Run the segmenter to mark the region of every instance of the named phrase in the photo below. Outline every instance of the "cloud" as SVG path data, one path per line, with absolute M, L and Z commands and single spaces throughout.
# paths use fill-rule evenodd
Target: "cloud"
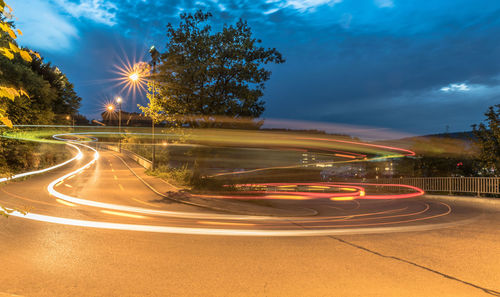
M 487 108 L 497 103 L 500 92 L 500 85 L 491 85 L 475 84 L 470 86 L 473 92 L 461 92 L 450 95 L 435 89 L 422 89 L 398 93 L 391 96 L 379 96 L 375 95 L 368 100 L 355 104 L 355 109 L 348 105 L 338 105 L 333 108 L 323 108 L 324 113 L 318 112 L 314 120 L 320 120 L 361 125 L 381 127 L 392 127 L 398 130 L 419 134 L 426 134 L 443 132 L 448 124 L 453 131 L 470 131 L 470 125 L 482 121 Z
M 103 0 L 82 0 L 78 3 L 74 3 L 67 0 L 55 0 L 55 4 L 56 3 L 67 13 L 76 18 L 85 18 L 93 21 L 97 23 L 104 24 L 109 26 L 113 26 L 117 23 L 116 18 L 116 13 L 117 9 L 116 5 L 110 2 Z
M 375 0 L 375 3 L 378 7 L 383 8 L 389 8 L 394 7 L 394 4 L 392 0 Z
M 342 2 L 342 0 L 286 0 L 282 1 L 278 0 L 268 0 L 267 3 L 272 3 L 277 4 L 278 7 L 282 8 L 286 7 L 290 7 L 300 11 L 303 12 L 310 10 L 314 10 L 316 7 L 324 5 L 328 5 L 332 6 L 338 3 Z M 270 12 L 271 11 L 275 12 L 271 8 Z
M 280 10 L 280 8 L 273 8 L 271 9 L 270 9 L 264 12 L 264 14 L 272 14 Z
M 469 91 L 472 89 L 465 83 L 456 84 L 458 83 L 453 83 L 441 88 L 440 90 L 443 92 L 462 92 Z
M 353 18 L 352 14 L 346 13 L 344 13 L 340 19 L 339 23 L 341 27 L 345 29 L 349 29 L 351 24 L 352 18 Z
M 24 33 L 19 39 L 20 44 L 29 46 L 36 50 L 48 50 L 54 52 L 61 52 L 70 48 L 73 39 L 78 36 L 78 29 L 64 16 L 59 14 L 53 4 L 43 0 L 37 0 L 27 1 L 22 0 L 18 1 L 11 1 L 9 2 L 13 7 L 17 19 L 16 24 Z

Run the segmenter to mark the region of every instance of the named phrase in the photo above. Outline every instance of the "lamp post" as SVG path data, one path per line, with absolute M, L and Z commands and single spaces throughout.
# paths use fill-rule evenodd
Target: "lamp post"
M 119 111 L 119 151 L 121 154 L 121 136 L 122 138 L 121 129 L 121 108 L 122 98 L 117 96 L 116 101 L 118 103 Z
M 160 57 L 160 53 L 156 50 L 155 46 L 151 46 L 149 52 L 152 59 L 150 63 L 152 67 L 151 75 L 147 75 L 139 69 L 135 68 L 135 67 L 125 74 L 124 79 L 128 80 L 132 85 L 138 84 L 143 82 L 142 77 L 146 75 L 150 78 L 155 75 L 156 67 L 156 63 Z M 155 165 L 155 119 L 154 115 L 151 115 L 152 125 L 152 170 L 154 170 L 156 166 Z M 156 94 L 155 83 L 154 79 L 151 79 L 152 83 L 152 95 L 154 99 Z
M 160 56 L 160 53 L 156 49 L 154 45 L 150 48 L 149 52 L 151 56 L 152 60 L 151 59 L 152 71 L 152 76 L 154 76 L 156 69 L 156 65 L 157 61 Z M 155 170 L 155 122 L 154 115 L 151 115 L 152 123 L 152 170 Z M 155 82 L 154 78 L 150 81 L 152 81 L 152 95 L 154 100 L 156 94 L 155 93 L 156 91 L 155 86 Z

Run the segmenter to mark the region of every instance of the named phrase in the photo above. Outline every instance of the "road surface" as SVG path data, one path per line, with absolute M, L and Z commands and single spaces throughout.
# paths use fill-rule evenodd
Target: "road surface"
M 75 221 L 178 228 L 173 230 L 226 230 L 220 235 L 182 234 L 167 232 L 129 231 L 126 226 L 120 230 L 98 227 L 48 222 L 13 216 L 0 220 L 0 259 L 2 270 L 0 274 L 0 296 L 500 296 L 500 242 L 500 221 L 498 210 L 448 201 L 430 200 L 422 198 L 393 201 L 329 202 L 311 201 L 308 206 L 318 211 L 318 216 L 305 218 L 274 218 L 258 219 L 236 215 L 228 219 L 226 214 L 164 200 L 149 189 L 112 153 L 103 151 L 95 164 L 54 187 L 58 193 L 105 204 L 112 208 L 83 205 L 55 197 L 47 192 L 47 186 L 58 177 L 82 167 L 92 159 L 88 150 L 82 159 L 50 172 L 0 186 L 1 202 L 4 206 L 22 208 L 28 205 L 30 213 L 51 217 L 71 219 Z M 302 232 L 313 230 L 333 230 L 330 235 L 304 236 Z M 156 209 L 155 214 L 113 208 L 115 204 L 133 209 Z M 269 235 L 237 233 L 242 230 L 270 231 Z M 297 236 L 283 236 L 280 231 L 297 232 Z M 358 230 L 377 229 L 375 234 Z

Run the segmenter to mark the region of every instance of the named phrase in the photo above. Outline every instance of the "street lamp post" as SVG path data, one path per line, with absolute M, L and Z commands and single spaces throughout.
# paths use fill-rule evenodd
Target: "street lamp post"
M 152 76 L 154 76 L 156 69 L 156 65 L 158 57 L 159 59 L 160 53 L 156 49 L 154 45 L 150 48 L 149 52 L 151 56 L 152 60 L 151 62 L 152 68 Z M 155 122 L 154 115 L 151 115 L 152 123 L 152 170 L 155 170 Z M 155 85 L 155 81 L 156 80 L 152 79 L 152 95 L 154 99 L 155 97 L 155 91 L 156 93 Z
M 140 83 L 142 82 L 141 77 L 145 74 L 142 72 L 134 66 L 134 67 L 130 72 L 126 73 L 125 79 L 127 79 L 133 84 Z M 150 79 L 155 74 L 156 68 L 156 64 L 159 58 L 160 58 L 160 54 L 153 45 L 149 50 L 152 60 L 150 64 L 152 67 L 151 75 L 149 75 Z M 155 170 L 155 141 L 155 119 L 154 115 L 151 115 L 152 125 L 152 170 Z M 152 95 L 154 99 L 156 94 L 155 87 L 155 82 L 152 78 Z
M 118 103 L 119 111 L 119 151 L 121 154 L 121 140 L 122 136 L 121 131 L 121 108 L 122 98 L 117 96 L 116 101 Z

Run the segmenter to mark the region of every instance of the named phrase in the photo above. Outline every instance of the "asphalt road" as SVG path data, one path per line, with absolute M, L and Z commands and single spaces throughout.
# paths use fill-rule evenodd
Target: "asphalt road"
M 0 296 L 314 296 L 500 296 L 500 242 L 500 218 L 496 209 L 447 201 L 416 199 L 396 201 L 356 202 L 349 201 L 340 203 L 312 202 L 308 206 L 320 212 L 317 217 L 255 220 L 250 218 L 219 218 L 228 214 L 215 213 L 205 209 L 162 200 L 133 175 L 118 158 L 110 153 L 102 153 L 96 164 L 55 187 L 62 194 L 114 205 L 175 212 L 174 216 L 157 213 L 153 214 L 82 205 L 56 199 L 47 192 L 47 185 L 58 177 L 78 168 L 91 159 L 88 153 L 76 163 L 29 179 L 0 186 L 1 204 L 12 207 L 30 207 L 30 212 L 53 217 L 129 225 L 166 226 L 236 231 L 249 229 L 274 231 L 335 230 L 356 230 L 360 228 L 387 228 L 377 234 L 338 234 L 323 236 L 246 236 L 183 234 L 108 229 L 58 224 L 15 217 L 0 220 L 0 261 L 2 269 L 0 276 Z M 179 217 L 179 213 L 198 213 L 200 217 Z M 428 226 L 427 230 L 409 231 L 421 226 Z M 401 228 L 394 233 L 391 228 Z

